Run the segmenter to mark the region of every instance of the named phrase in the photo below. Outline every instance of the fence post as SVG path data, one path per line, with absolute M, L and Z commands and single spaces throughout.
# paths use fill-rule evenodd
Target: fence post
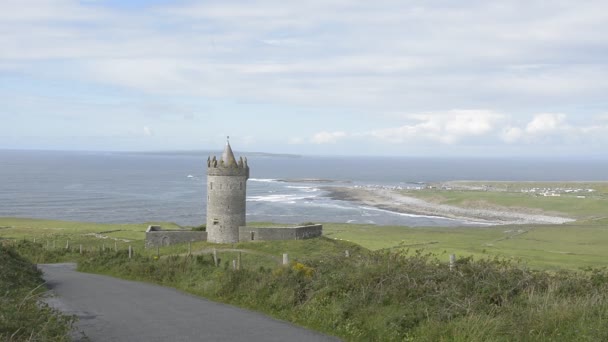
M 288 265 L 289 263 L 289 261 L 288 254 L 286 253 L 283 254 L 283 259 L 282 264 L 284 265 Z
M 350 257 L 350 254 L 348 250 L 345 250 L 345 256 L 346 258 Z
M 157 246 L 157 258 L 160 258 L 160 246 Z
M 217 251 L 214 247 L 213 252 L 213 258 L 215 266 L 216 267 L 218 267 L 218 260 L 217 255 Z
M 102 246 L 102 252 L 105 252 L 105 243 L 103 243 Z
M 132 247 L 133 246 L 129 245 L 128 250 L 129 259 L 133 258 L 132 257 Z
M 451 254 L 449 257 L 449 268 L 451 272 L 453 270 L 455 266 L 456 258 L 455 254 Z
M 36 243 L 36 238 L 34 237 L 33 239 L 33 243 Z
M 65 248 L 66 250 L 69 249 L 69 240 L 66 240 L 66 247 Z
M 79 249 L 79 253 L 82 254 L 82 244 L 80 244 Z
M 237 268 L 237 260 L 233 259 L 232 262 L 233 270 L 236 270 Z
M 117 246 L 117 242 L 115 239 L 115 246 L 114 246 L 115 248 L 115 252 L 119 251 L 118 250 Z

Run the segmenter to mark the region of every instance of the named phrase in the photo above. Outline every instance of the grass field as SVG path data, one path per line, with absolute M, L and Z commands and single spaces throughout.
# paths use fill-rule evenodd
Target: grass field
M 0 218 L 0 240 L 33 262 L 78 261 L 79 270 L 170 286 L 203 297 L 263 312 L 274 317 L 353 341 L 402 341 L 587 340 L 606 340 L 608 309 L 608 270 L 604 267 L 607 256 L 608 228 L 607 220 L 596 220 L 577 225 L 541 226 L 506 226 L 487 228 L 417 228 L 343 224 L 324 224 L 325 236 L 316 239 L 228 244 L 192 243 L 192 256 L 188 256 L 190 244 L 162 247 L 158 258 L 156 249 L 144 249 L 143 233 L 148 224 L 120 225 Z M 517 257 L 542 272 L 500 259 L 494 261 L 493 256 Z M 587 266 L 603 266 L 592 270 L 573 272 L 553 272 L 557 269 L 575 269 Z M 458 254 L 454 269 L 447 266 L 448 254 Z M 281 265 L 281 253 L 289 253 L 291 263 L 287 266 Z M 211 253 L 215 248 L 221 260 L 219 267 L 215 266 Z M 230 266 L 241 254 L 241 268 L 236 270 Z M 135 248 L 135 255 L 129 259 L 126 248 L 129 244 Z M 82 255 L 75 246 L 80 244 L 87 248 Z M 113 252 L 114 240 L 118 243 L 119 251 Z M 71 248 L 65 249 L 64 241 L 69 240 Z M 59 241 L 53 249 L 48 241 Z
M 478 257 L 498 256 L 520 260 L 531 267 L 545 269 L 577 269 L 583 267 L 605 265 L 608 256 L 608 220 L 604 219 L 566 225 L 550 225 L 500 226 L 477 228 L 447 228 L 435 227 L 415 228 L 396 226 L 384 226 L 324 223 L 324 234 L 331 239 L 353 243 L 370 250 L 390 249 L 394 250 L 407 249 L 413 250 L 422 249 L 439 255 L 447 260 L 449 254 L 455 254 L 459 257 L 473 256 Z M 73 249 L 82 244 L 84 249 L 116 248 L 124 250 L 130 245 L 139 253 L 154 255 L 159 251 L 152 249 L 144 250 L 145 230 L 149 224 L 101 224 L 28 219 L 0 218 L 0 239 L 35 239 L 48 248 L 65 248 L 67 241 Z M 324 247 L 304 244 L 296 250 L 285 242 L 268 242 L 217 245 L 203 242 L 192 243 L 192 253 L 210 253 L 212 248 L 231 250 L 245 250 L 268 255 L 267 265 L 278 262 L 282 253 L 288 253 L 296 259 L 324 252 Z M 160 255 L 167 255 L 188 253 L 188 244 L 160 248 Z M 243 262 L 253 262 L 254 256 L 246 253 L 242 255 Z M 225 256 L 223 260 L 233 260 L 235 251 Z M 172 224 L 163 223 L 164 228 Z
M 468 208 L 483 208 L 510 207 L 525 212 L 548 213 L 559 214 L 581 220 L 587 219 L 608 217 L 608 182 L 596 182 L 592 183 L 582 182 L 499 182 L 462 181 L 444 183 L 431 189 L 419 190 L 403 190 L 403 194 L 436 203 Z M 558 192 L 560 197 L 542 196 L 543 192 Z M 536 189 L 536 192 L 521 192 Z M 594 192 L 587 192 L 590 188 Z

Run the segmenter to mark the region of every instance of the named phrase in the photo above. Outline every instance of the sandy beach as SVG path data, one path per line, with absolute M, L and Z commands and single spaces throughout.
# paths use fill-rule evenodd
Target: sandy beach
M 395 212 L 411 214 L 443 217 L 495 225 L 516 224 L 560 224 L 575 221 L 571 218 L 525 212 L 506 207 L 486 209 L 472 208 L 465 208 L 441 204 L 437 204 L 401 194 L 394 190 L 378 188 L 340 187 L 325 187 L 324 190 L 328 191 L 327 196 L 333 199 L 351 201 L 376 208 Z

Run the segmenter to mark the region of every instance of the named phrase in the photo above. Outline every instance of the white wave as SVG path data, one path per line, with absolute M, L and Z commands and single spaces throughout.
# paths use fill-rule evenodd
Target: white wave
M 286 188 L 294 189 L 298 189 L 303 191 L 306 192 L 316 192 L 321 190 L 319 188 L 304 186 L 286 186 Z
M 310 202 L 310 205 L 313 206 L 325 208 L 336 209 L 347 210 L 351 210 L 351 211 L 355 210 L 359 210 L 358 208 L 347 206 L 331 203 Z
M 279 180 L 275 179 L 264 179 L 250 178 L 249 181 L 258 182 L 263 182 L 267 183 L 276 182 Z
M 440 216 L 426 215 L 413 214 L 397 212 L 378 208 L 361 206 L 358 208 L 373 211 L 377 211 L 396 215 L 401 216 L 417 218 L 421 218 L 440 219 L 453 221 L 464 222 L 471 224 L 487 225 L 487 223 L 480 222 L 476 221 L 459 219 L 444 217 Z
M 255 196 L 251 196 L 247 197 L 247 201 L 254 202 L 262 202 L 285 203 L 294 203 L 298 200 L 302 200 L 308 198 L 308 196 L 304 197 L 305 196 L 289 195 L 281 195 L 277 194 L 275 195 Z

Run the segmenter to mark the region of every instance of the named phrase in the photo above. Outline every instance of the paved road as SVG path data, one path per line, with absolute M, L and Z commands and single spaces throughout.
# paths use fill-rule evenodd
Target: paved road
M 49 264 L 40 266 L 52 295 L 47 301 L 51 305 L 69 314 L 76 314 L 79 318 L 77 328 L 86 334 L 90 341 L 263 341 L 338 341 L 333 338 L 267 317 L 261 314 L 206 300 L 186 294 L 173 289 L 144 283 L 123 280 L 111 277 L 77 272 L 74 264 Z M 87 340 L 74 335 L 75 340 Z

